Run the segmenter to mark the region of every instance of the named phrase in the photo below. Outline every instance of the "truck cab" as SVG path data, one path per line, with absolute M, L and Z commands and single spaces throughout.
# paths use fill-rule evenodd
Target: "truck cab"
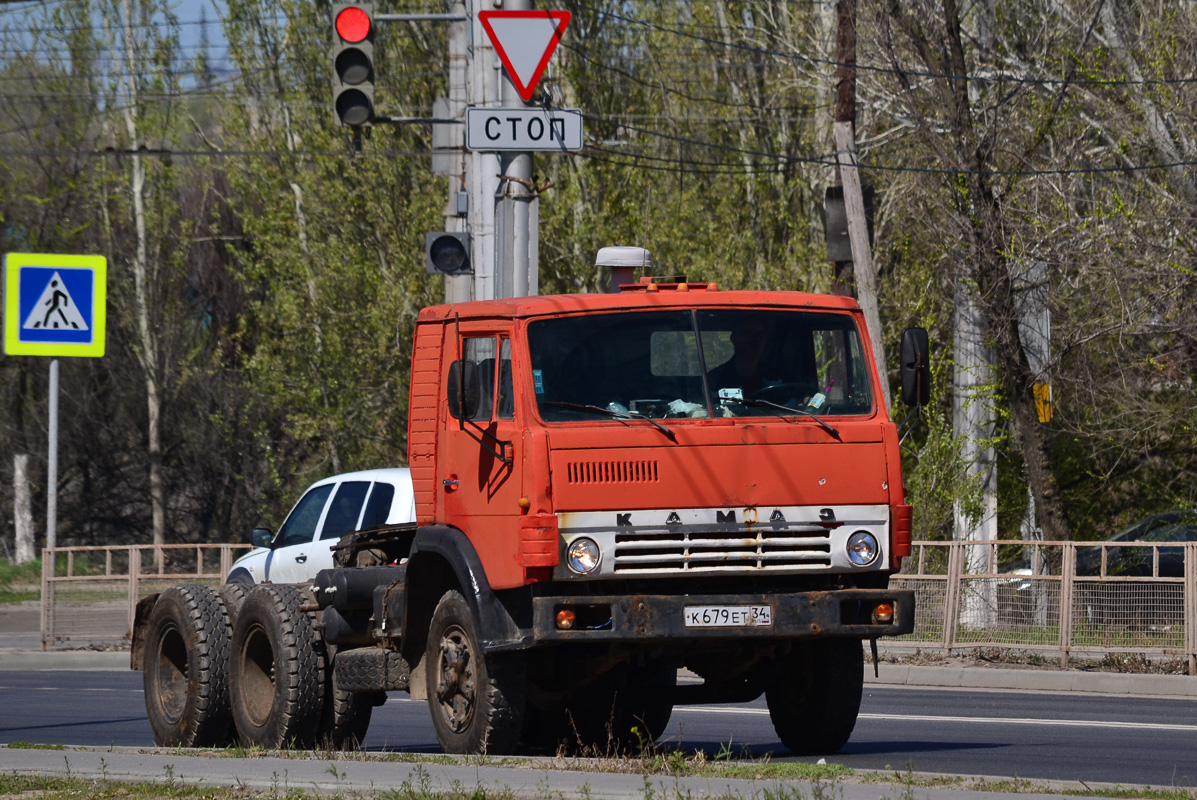
M 608 719 L 658 735 L 676 698 L 715 702 L 767 693 L 783 742 L 796 751 L 835 750 L 847 740 L 859 707 L 863 641 L 913 630 L 913 593 L 887 587 L 910 548 L 911 512 L 903 493 L 896 425 L 888 418 L 861 311 L 853 299 L 792 292 L 722 292 L 708 284 L 641 282 L 612 295 L 545 296 L 432 307 L 421 312 L 415 333 L 409 448 L 418 526 L 406 589 L 416 593 L 420 563 L 471 563 L 457 584 L 487 587 L 473 599 L 481 649 L 496 654 L 521 652 L 522 668 L 536 676 L 527 712 L 551 731 L 578 725 L 596 696 Z M 705 678 L 701 686 L 675 687 L 673 677 L 682 666 Z

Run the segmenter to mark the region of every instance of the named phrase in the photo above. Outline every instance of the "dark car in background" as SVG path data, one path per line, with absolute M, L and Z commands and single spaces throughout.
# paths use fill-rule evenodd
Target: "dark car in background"
M 1119 577 L 1163 577 L 1182 578 L 1184 574 L 1183 547 L 1159 547 L 1135 546 L 1135 543 L 1175 543 L 1179 545 L 1189 542 L 1197 542 L 1197 511 L 1181 509 L 1160 513 L 1145 518 L 1109 537 L 1106 541 L 1113 543 L 1105 546 L 1082 544 L 1077 549 L 1076 576 L 1097 576 L 1102 574 L 1102 550 L 1107 554 L 1105 575 Z M 1158 553 L 1158 574 L 1155 570 L 1155 549 Z

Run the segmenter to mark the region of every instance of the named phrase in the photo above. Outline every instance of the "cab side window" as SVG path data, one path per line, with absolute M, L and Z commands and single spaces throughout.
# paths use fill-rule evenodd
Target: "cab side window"
M 305 494 L 286 519 L 275 537 L 275 547 L 282 547 L 311 542 L 313 538 L 323 510 L 334 487 L 331 483 L 311 489 Z
M 492 416 L 494 405 L 496 362 L 496 343 L 493 337 L 466 338 L 463 342 L 463 359 L 477 364 L 480 394 L 480 401 L 477 412 L 471 419 L 478 420 L 489 420 Z
M 503 337 L 500 341 L 500 349 L 498 379 L 498 384 L 496 392 L 496 401 L 497 415 L 499 419 L 509 420 L 514 418 L 514 403 L 512 369 L 511 341 Z
M 340 538 L 344 534 L 356 530 L 358 522 L 370 483 L 366 481 L 346 481 L 340 485 L 330 505 L 321 533 L 320 539 Z

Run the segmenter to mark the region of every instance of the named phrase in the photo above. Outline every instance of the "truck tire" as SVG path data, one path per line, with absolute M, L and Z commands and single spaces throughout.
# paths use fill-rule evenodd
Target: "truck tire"
M 239 582 L 222 584 L 217 591 L 223 603 L 229 622 L 231 636 L 231 628 L 235 621 L 237 614 L 244 599 L 252 587 Z
M 426 686 L 431 717 L 438 740 L 446 754 L 509 754 L 514 752 L 518 743 L 526 705 L 526 678 L 516 655 L 485 655 L 480 647 L 476 625 L 470 608 L 461 594 L 454 590 L 443 595 L 432 615 L 425 656 Z
M 315 745 L 321 720 L 324 689 L 325 655 L 322 641 L 310 615 L 299 609 L 304 601 L 303 593 L 296 586 L 265 584 L 253 588 L 244 599 L 233 627 L 233 654 L 230 672 L 232 711 L 238 733 L 245 743 L 271 749 L 290 747 L 306 748 Z
M 229 696 L 228 671 L 230 647 L 228 622 L 221 601 L 212 589 L 198 585 L 173 586 L 160 594 L 149 616 L 145 640 L 144 693 L 147 714 L 156 743 L 160 746 L 204 747 L 226 745 L 231 738 L 232 724 Z
M 782 743 L 794 754 L 805 755 L 831 754 L 839 751 L 850 738 L 858 715 L 863 687 L 863 654 L 861 642 L 853 639 L 827 639 L 797 645 L 789 655 L 779 659 L 776 670 L 766 691 L 766 698 L 771 720 Z
M 326 664 L 326 676 L 324 705 L 318 740 L 318 745 L 326 749 L 350 751 L 359 749 L 369 727 L 373 708 L 379 698 L 385 700 L 385 693 L 349 692 L 338 688 L 336 674 L 331 664 Z
M 663 735 L 672 713 L 677 670 L 673 667 L 649 666 L 634 668 L 628 674 L 624 686 L 618 690 L 598 688 L 582 692 L 567 704 L 567 746 L 594 750 L 598 755 L 612 754 L 641 749 L 650 745 Z

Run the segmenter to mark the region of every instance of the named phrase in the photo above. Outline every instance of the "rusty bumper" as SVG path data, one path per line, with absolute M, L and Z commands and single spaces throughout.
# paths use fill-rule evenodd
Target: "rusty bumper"
M 793 639 L 839 637 L 863 639 L 912 633 L 914 623 L 914 592 L 910 590 L 847 589 L 843 590 L 778 594 L 658 595 L 592 596 L 580 597 L 554 596 L 533 598 L 535 642 L 666 642 L 670 640 L 692 642 L 697 639 Z M 741 609 L 736 611 L 708 613 L 706 622 L 725 622 L 752 617 L 752 624 L 703 625 L 699 609 Z M 892 622 L 875 622 L 874 610 L 885 603 L 893 606 Z M 560 612 L 573 612 L 572 628 L 563 628 L 559 618 L 570 616 Z

